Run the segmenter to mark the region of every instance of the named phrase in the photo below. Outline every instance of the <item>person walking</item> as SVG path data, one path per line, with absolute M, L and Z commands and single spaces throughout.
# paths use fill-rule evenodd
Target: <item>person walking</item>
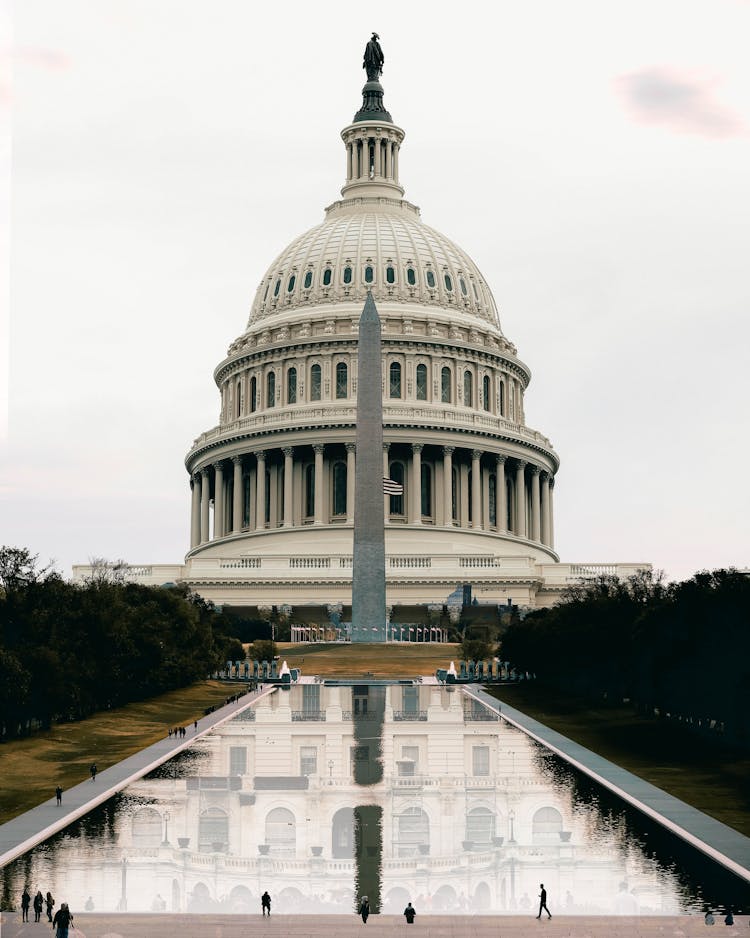
M 360 905 L 359 909 L 359 913 L 361 917 L 364 924 L 366 924 L 370 913 L 370 908 L 369 901 L 367 896 L 362 896 Z
M 262 908 L 262 912 L 263 916 L 268 915 L 270 918 L 271 910 L 271 898 L 268 892 L 266 890 L 261 898 Z
M 63 791 L 62 786 L 58 785 L 55 790 L 56 798 L 56 803 L 59 807 L 62 803 L 62 797 Z
M 39 923 L 44 904 L 44 899 L 43 895 L 39 889 L 33 900 L 33 905 L 35 916 L 35 923 Z
M 547 912 L 548 916 L 548 919 L 551 919 L 551 914 L 547 907 L 547 893 L 544 887 L 543 883 L 539 885 L 541 891 L 539 895 L 540 900 L 539 913 L 535 918 L 540 919 L 543 910 Z
M 48 891 L 45 898 L 46 909 L 49 923 L 51 923 L 53 919 L 52 913 L 55 903 L 54 899 L 50 891 Z
M 90 769 L 90 773 L 92 782 L 95 782 L 96 777 L 97 773 L 97 767 L 95 762 L 91 764 Z
M 69 932 L 69 928 L 73 920 L 73 917 L 69 910 L 68 903 L 62 903 L 60 908 L 53 918 L 53 928 L 56 928 L 56 938 L 68 938 Z
M 413 924 L 416 912 L 411 902 L 409 902 L 403 913 L 406 919 L 407 924 Z
M 27 887 L 25 887 L 21 898 L 22 922 L 29 922 L 29 909 L 31 902 L 31 898 Z

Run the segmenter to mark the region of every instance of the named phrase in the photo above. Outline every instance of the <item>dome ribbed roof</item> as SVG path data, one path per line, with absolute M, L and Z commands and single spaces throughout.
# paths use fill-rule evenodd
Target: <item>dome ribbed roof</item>
M 490 290 L 476 265 L 466 253 L 443 234 L 421 222 L 417 208 L 404 200 L 377 198 L 357 198 L 335 203 L 328 210 L 326 220 L 295 239 L 273 262 L 259 285 L 246 328 L 266 327 L 276 314 L 298 307 L 320 306 L 365 297 L 369 289 L 375 299 L 452 309 L 475 324 L 477 319 L 500 330 L 497 308 Z

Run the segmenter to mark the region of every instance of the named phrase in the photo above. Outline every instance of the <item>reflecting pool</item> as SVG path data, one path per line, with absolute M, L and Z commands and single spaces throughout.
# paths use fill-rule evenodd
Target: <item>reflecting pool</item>
M 86 817 L 3 870 L 3 902 L 17 901 L 24 886 L 51 892 L 80 911 L 260 912 L 260 894 L 269 891 L 276 912 L 351 912 L 357 897 L 367 894 L 373 911 L 400 913 L 410 899 L 421 913 L 531 913 L 543 882 L 552 914 L 672 914 L 733 905 L 735 911 L 750 911 L 749 886 L 591 782 L 457 688 L 423 684 L 327 684 L 310 682 L 272 692 Z

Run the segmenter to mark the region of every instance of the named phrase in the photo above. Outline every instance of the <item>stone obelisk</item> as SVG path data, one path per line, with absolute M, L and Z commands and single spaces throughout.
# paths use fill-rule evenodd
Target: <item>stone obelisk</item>
M 356 458 L 351 638 L 353 642 L 386 642 L 386 623 L 385 545 L 383 481 L 382 369 L 381 360 L 381 324 L 372 295 L 369 291 L 359 323 L 357 398 Z

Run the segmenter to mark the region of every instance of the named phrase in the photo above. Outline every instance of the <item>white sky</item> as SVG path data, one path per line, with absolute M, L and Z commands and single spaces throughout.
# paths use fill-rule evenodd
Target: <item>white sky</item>
M 477 261 L 500 306 L 502 327 L 534 374 L 526 399 L 527 422 L 550 437 L 563 461 L 555 490 L 557 548 L 565 561 L 649 561 L 673 578 L 718 565 L 748 566 L 748 314 L 750 310 L 750 3 L 745 0 L 504 0 L 500 2 L 256 3 L 243 0 L 24 0 L 0 15 L 6 36 L 0 73 L 0 129 L 12 128 L 9 316 L 0 343 L 9 349 L 8 434 L 3 444 L 0 542 L 26 546 L 68 573 L 71 564 L 97 555 L 137 562 L 180 562 L 189 543 L 189 487 L 182 460 L 195 436 L 217 423 L 219 400 L 211 373 L 244 326 L 256 286 L 276 254 L 296 235 L 318 222 L 344 182 L 345 154 L 338 134 L 361 104 L 362 50 L 373 28 L 382 36 L 386 105 L 407 135 L 399 163 L 407 198 L 421 206 L 424 221 L 448 234 Z M 0 207 L 8 218 L 7 184 L 0 184 Z

